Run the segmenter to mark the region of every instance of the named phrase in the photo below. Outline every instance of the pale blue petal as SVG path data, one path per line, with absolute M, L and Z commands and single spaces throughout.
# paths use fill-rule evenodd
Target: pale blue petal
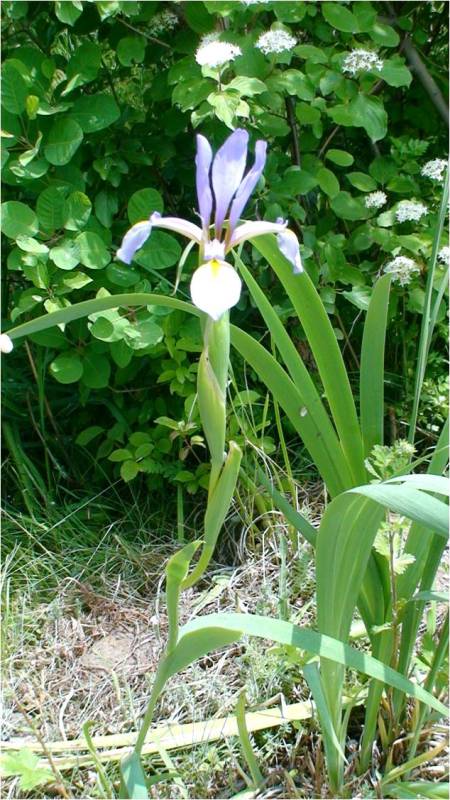
M 116 257 L 125 263 L 130 264 L 137 250 L 141 248 L 151 234 L 152 224 L 150 221 L 142 221 L 135 224 L 125 235 L 122 241 L 120 248 L 117 250 Z
M 227 139 L 216 154 L 212 166 L 212 183 L 215 200 L 215 225 L 216 237 L 220 239 L 220 232 L 232 199 L 239 187 L 243 176 L 246 164 L 248 139 L 248 133 L 242 129 L 236 129 Z
M 264 169 L 266 158 L 267 143 L 262 140 L 258 140 L 255 146 L 255 161 L 252 167 L 240 184 L 231 206 L 229 221 L 229 228 L 232 233 L 251 194 L 255 187 Z
M 197 153 L 195 161 L 196 165 L 196 185 L 199 211 L 204 229 L 209 227 L 212 210 L 213 201 L 210 183 L 210 169 L 212 161 L 212 150 L 206 138 L 201 135 L 197 135 Z
M 293 268 L 294 273 L 299 273 L 303 272 L 303 267 L 300 254 L 299 244 L 297 238 L 293 232 L 287 229 L 277 235 L 277 242 L 280 251 L 289 262 L 293 265 L 294 269 Z

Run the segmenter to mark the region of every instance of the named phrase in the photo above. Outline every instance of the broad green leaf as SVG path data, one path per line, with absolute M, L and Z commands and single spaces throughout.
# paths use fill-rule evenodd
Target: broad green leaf
M 123 461 L 120 471 L 121 478 L 126 482 L 133 480 L 139 472 L 139 465 L 133 460 Z
M 119 263 L 111 262 L 106 269 L 106 275 L 108 279 L 112 284 L 125 288 L 132 286 L 139 282 L 141 279 L 141 273 L 137 270 L 129 266 L 123 266 Z
M 83 374 L 82 380 L 84 384 L 90 388 L 95 389 L 99 389 L 107 387 L 109 382 L 111 367 L 109 359 L 105 356 L 95 352 L 87 347 L 82 356 Z
M 95 438 L 100 434 L 104 432 L 104 428 L 98 425 L 94 425 L 87 428 L 80 432 L 75 440 L 75 443 L 81 446 L 86 446 Z
M 354 157 L 349 153 L 345 151 L 336 149 L 331 149 L 326 152 L 325 158 L 340 166 L 351 166 L 354 161 Z
M 136 263 L 147 269 L 154 270 L 164 269 L 172 266 L 179 261 L 182 252 L 182 248 L 176 239 L 172 236 L 161 231 L 155 230 L 141 249 L 135 259 Z
M 69 80 L 78 77 L 78 86 L 95 79 L 101 66 L 101 48 L 97 43 L 90 41 L 82 43 L 71 57 L 66 70 L 67 76 Z M 62 94 L 67 94 L 67 88 Z
M 355 221 L 368 218 L 370 215 L 370 209 L 367 209 L 362 199 L 352 197 L 348 191 L 340 191 L 331 201 L 331 207 L 335 214 L 342 219 Z
M 377 187 L 377 185 L 373 178 L 366 174 L 361 172 L 351 172 L 346 174 L 347 178 L 352 185 L 353 186 L 361 191 L 365 192 L 369 192 L 374 191 Z
M 377 20 L 368 32 L 371 38 L 378 44 L 384 47 L 397 47 L 400 40 L 398 34 L 393 27 L 378 21 Z
M 125 66 L 130 66 L 134 63 L 139 63 L 143 61 L 145 56 L 146 40 L 141 36 L 128 36 L 119 40 L 116 50 L 117 56 L 121 64 Z
M 14 239 L 18 236 L 32 236 L 38 232 L 38 219 L 33 211 L 28 206 L 21 202 L 12 200 L 3 203 L 1 207 L 1 230 L 9 238 Z
M 78 191 L 74 191 L 67 199 L 67 217 L 64 226 L 67 230 L 77 231 L 83 228 L 87 223 L 91 214 L 92 206 L 90 199 L 84 192 Z
M 81 2 L 71 2 L 68 0 L 56 0 L 55 5 L 55 13 L 59 20 L 62 22 L 73 26 L 82 13 L 83 8 Z
M 79 356 L 74 353 L 63 353 L 55 358 L 49 367 L 51 375 L 59 382 L 65 384 L 75 383 L 80 379 L 83 373 L 83 366 Z
M 117 213 L 119 208 L 118 198 L 117 194 L 106 190 L 102 190 L 95 196 L 95 213 L 97 218 L 105 228 L 111 228 L 114 217 Z
M 103 269 L 110 261 L 110 255 L 103 241 L 98 234 L 91 232 L 83 232 L 76 237 L 75 241 L 80 253 L 80 260 L 83 265 L 91 269 Z
M 71 117 L 85 133 L 89 133 L 101 130 L 108 127 L 116 121 L 120 116 L 120 111 L 114 99 L 111 95 L 104 93 L 90 95 L 85 95 L 76 100 L 70 112 Z
M 231 89 L 236 91 L 243 96 L 253 96 L 265 92 L 267 88 L 264 82 L 258 79 L 253 77 L 237 76 L 229 83 L 224 87 L 227 91 Z
M 333 120 L 339 125 L 350 127 L 350 126 L 361 127 L 365 129 L 372 141 L 377 141 L 385 137 L 387 132 L 387 115 L 382 102 L 379 98 L 370 97 L 359 92 L 358 95 L 345 105 L 338 105 L 331 108 L 329 113 Z
M 283 181 L 279 184 L 275 184 L 275 190 L 285 196 L 298 194 L 301 195 L 306 194 L 312 190 L 318 183 L 317 177 L 313 175 L 309 172 L 297 166 L 294 166 L 287 169 L 284 175 Z
M 129 328 L 125 331 L 127 337 L 127 342 L 129 347 L 136 350 L 143 349 L 158 344 L 163 338 L 163 329 L 154 321 L 156 320 L 149 318 L 151 319 L 140 319 L 133 323 L 132 328 L 133 335 L 128 336 Z
M 80 253 L 79 248 L 75 241 L 71 240 L 63 240 L 62 243 L 50 250 L 49 257 L 58 268 L 65 270 L 71 270 L 76 267 L 80 260 Z
M 298 70 L 294 69 L 289 69 L 277 75 L 271 76 L 267 81 L 267 87 L 269 91 L 282 92 L 286 92 L 290 95 L 295 95 L 302 100 L 309 101 L 313 100 L 315 96 L 315 88 L 311 79 Z
M 128 219 L 132 225 L 140 221 L 148 219 L 153 212 L 157 212 L 162 213 L 164 207 L 163 200 L 159 192 L 151 188 L 146 189 L 141 189 L 135 192 L 130 198 L 127 209 Z
M 339 193 L 340 189 L 339 182 L 338 180 L 332 171 L 324 167 L 320 168 L 316 175 L 320 188 L 331 198 L 335 197 Z
M 356 33 L 359 31 L 358 21 L 354 14 L 347 8 L 340 3 L 328 2 L 324 2 L 321 6 L 322 13 L 325 19 L 333 29 L 345 32 Z
M 308 103 L 298 103 L 296 107 L 295 112 L 297 118 L 301 124 L 306 125 L 312 125 L 320 120 L 321 114 L 319 109 L 315 107 Z
M 412 79 L 412 74 L 401 58 L 397 56 L 387 60 L 384 60 L 383 67 L 379 72 L 379 75 L 391 86 L 398 87 L 411 85 Z
M 49 251 L 48 247 L 44 244 L 31 237 L 27 236 L 19 235 L 16 239 L 16 243 L 19 248 L 24 251 L 36 255 L 46 255 Z
M 295 54 L 304 59 L 312 63 L 326 64 L 328 61 L 328 57 L 325 51 L 313 45 L 309 44 L 299 44 L 294 50 Z
M 17 115 L 21 114 L 25 110 L 28 91 L 27 83 L 21 73 L 9 60 L 4 62 L 2 69 L 2 81 L 1 104 L 8 112 Z
M 62 119 L 58 119 L 53 125 L 46 139 L 44 150 L 45 156 L 50 163 L 54 165 L 63 165 L 69 163 L 83 140 L 83 131 L 80 126 L 74 119 L 66 118 Z
M 66 191 L 64 187 L 51 186 L 39 194 L 36 205 L 36 210 L 40 224 L 46 233 L 51 233 L 62 228 L 67 220 L 68 209 L 66 198 Z

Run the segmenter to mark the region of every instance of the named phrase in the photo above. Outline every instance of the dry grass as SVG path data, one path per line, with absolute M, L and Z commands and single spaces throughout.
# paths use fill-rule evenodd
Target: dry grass
M 164 564 L 177 546 L 137 538 L 133 543 L 123 535 L 119 527 L 98 539 L 105 552 L 94 568 L 89 548 L 77 574 L 60 572 L 44 602 L 35 602 L 43 587 L 31 579 L 32 567 L 20 591 L 11 591 L 6 606 L 3 649 L 5 685 L 3 736 L 19 746 L 36 740 L 36 731 L 47 741 L 78 739 L 85 721 L 92 722 L 91 735 L 119 734 L 135 731 L 146 706 L 153 674 L 166 640 L 167 630 L 163 582 Z M 245 524 L 235 510 L 231 525 L 226 529 L 219 555 L 226 564 L 217 564 L 200 585 L 182 594 L 181 623 L 195 615 L 221 611 L 237 611 L 279 616 L 281 594 L 287 594 L 291 621 L 314 625 L 314 570 L 309 546 L 299 545 L 295 553 L 289 548 L 285 585 L 280 585 L 280 535 L 288 539 L 289 533 L 280 515 L 271 513 Z M 250 639 L 213 653 L 172 678 L 160 700 L 155 721 L 192 722 L 234 714 L 238 694 L 244 686 L 250 708 L 283 694 L 289 703 L 308 699 L 309 694 L 299 667 L 269 642 Z M 327 793 L 320 733 L 314 719 L 304 725 L 285 725 L 253 735 L 253 742 L 266 782 L 258 797 L 324 797 Z M 201 744 L 170 756 L 179 775 L 179 784 L 159 784 L 155 797 L 229 797 L 246 787 L 240 746 L 236 739 Z M 347 772 L 352 797 L 365 797 L 376 790 L 372 775 L 356 778 L 355 763 L 361 721 L 356 713 L 348 744 L 349 760 Z M 75 797 L 101 797 L 95 770 L 83 768 L 65 776 L 69 794 Z M 299 507 L 314 523 L 318 520 L 323 501 L 322 486 L 313 486 L 299 498 Z M 443 780 L 446 768 L 443 753 L 422 766 L 415 777 L 425 780 Z M 6 798 L 30 797 L 19 790 L 17 779 L 6 782 Z M 436 728 L 424 744 L 425 750 L 445 739 L 444 730 Z M 32 797 L 47 798 L 59 793 L 56 785 L 34 790 Z M 117 786 L 117 765 L 107 767 L 113 782 Z M 158 769 L 158 757 L 148 763 Z

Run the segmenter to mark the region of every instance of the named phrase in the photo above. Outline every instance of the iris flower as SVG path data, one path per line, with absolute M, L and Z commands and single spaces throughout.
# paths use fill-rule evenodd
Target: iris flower
M 302 272 L 302 266 L 296 235 L 286 227 L 287 223 L 280 218 L 275 223 L 263 221 L 239 223 L 243 211 L 264 169 L 266 158 L 267 143 L 261 140 L 256 142 L 254 163 L 244 176 L 247 161 L 248 133 L 242 129 L 236 129 L 226 140 L 217 152 L 214 158 L 210 144 L 204 136 L 197 135 L 196 174 L 196 184 L 201 227 L 181 218 L 161 216 L 158 212 L 152 213 L 148 220 L 138 222 L 126 233 L 116 256 L 122 261 L 130 264 L 137 250 L 141 248 L 150 235 L 153 227 L 174 231 L 196 242 L 200 251 L 200 265 L 193 274 L 190 285 L 191 297 L 194 304 L 216 321 L 229 309 L 238 303 L 241 291 L 241 281 L 235 269 L 225 261 L 225 256 L 240 243 L 268 233 L 276 233 L 280 252 L 292 263 L 294 272 Z

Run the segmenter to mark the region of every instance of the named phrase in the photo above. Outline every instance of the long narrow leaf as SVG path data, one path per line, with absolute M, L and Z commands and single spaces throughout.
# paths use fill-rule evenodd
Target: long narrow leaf
M 304 329 L 318 368 L 342 447 L 351 470 L 355 484 L 364 482 L 366 478 L 362 438 L 354 401 L 348 377 L 336 337 L 322 302 L 311 280 L 306 272 L 295 276 L 292 272 L 292 266 L 281 254 L 277 246 L 275 236 L 260 236 L 254 241 L 254 245 L 268 261 L 278 276 L 293 306 Z
M 191 621 L 180 630 L 180 639 L 168 665 L 168 675 L 174 674 L 207 653 L 232 641 L 238 641 L 244 634 L 266 639 L 270 639 L 285 645 L 292 645 L 313 654 L 318 655 L 375 678 L 404 692 L 431 706 L 440 714 L 446 717 L 450 715 L 447 707 L 432 695 L 391 668 L 367 654 L 328 636 L 323 635 L 307 628 L 300 627 L 288 622 L 263 616 L 233 613 L 210 614 Z
M 387 315 L 388 311 L 391 276 L 385 275 L 379 279 L 375 285 L 368 309 L 364 328 L 361 353 L 360 391 L 360 412 L 361 428 L 364 446 L 364 455 L 368 457 L 374 445 L 384 444 L 384 361 Z
M 449 195 L 449 173 L 447 169 L 439 213 L 437 217 L 433 240 L 432 255 L 428 266 L 427 277 L 418 352 L 415 381 L 413 404 L 409 426 L 409 432 L 408 437 L 410 442 L 414 442 L 420 400 L 430 345 L 437 312 L 432 314 L 431 307 L 437 258 L 437 254 L 447 212 Z
M 189 303 L 168 296 L 148 293 L 123 293 L 80 302 L 61 310 L 44 315 L 8 330 L 8 334 L 11 339 L 15 340 L 60 324 L 65 324 L 98 312 L 114 308 L 159 305 L 184 311 L 201 317 L 201 312 Z
M 302 397 L 303 415 L 307 415 L 315 428 L 316 432 L 320 434 L 321 440 L 328 451 L 331 459 L 336 463 L 336 468 L 349 489 L 353 484 L 352 477 L 344 456 L 339 440 L 312 379 L 297 350 L 270 302 L 241 260 L 235 255 L 236 263 L 269 330 L 273 340 L 296 387 Z
M 321 431 L 318 431 L 308 414 L 302 416 L 303 398 L 292 380 L 269 352 L 251 336 L 232 325 L 231 332 L 231 340 L 233 345 L 257 373 L 259 378 L 270 390 L 300 436 L 314 460 L 316 465 L 332 496 L 336 495 L 345 490 L 346 484 L 336 469 L 336 461 L 325 444 Z

